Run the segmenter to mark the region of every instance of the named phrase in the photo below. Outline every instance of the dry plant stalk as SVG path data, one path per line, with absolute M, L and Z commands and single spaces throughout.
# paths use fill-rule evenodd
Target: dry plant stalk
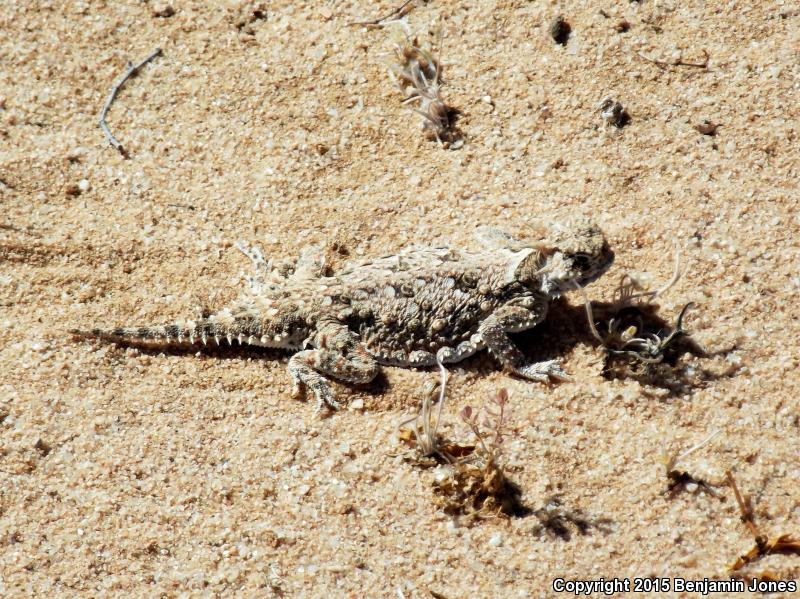
M 439 60 L 433 56 L 432 52 L 422 47 L 417 38 L 411 35 L 406 23 L 400 21 L 406 31 L 405 43 L 396 45 L 395 54 L 397 62 L 391 65 L 389 72 L 396 85 L 406 97 L 401 103 L 414 106 L 413 110 L 423 118 L 422 126 L 427 138 L 448 146 L 458 139 L 453 120 L 455 111 L 446 105 L 441 95 L 442 79 L 442 69 Z M 439 51 L 441 51 L 442 36 L 440 35 Z
M 162 54 L 161 48 L 156 48 L 153 52 L 138 64 L 128 64 L 128 69 L 121 79 L 114 85 L 101 111 L 99 119 L 99 124 L 108 142 L 125 157 L 128 158 L 128 153 L 123 145 L 111 132 L 106 122 L 107 115 L 118 93 L 124 84 L 131 78 L 137 75 L 140 70 L 148 63 Z
M 641 52 L 634 52 L 638 57 L 646 61 L 659 66 L 662 70 L 674 66 L 681 66 L 697 68 L 708 71 L 710 55 L 705 49 L 700 49 L 704 56 L 701 62 L 690 62 L 686 61 L 681 57 L 672 61 L 665 61 L 651 58 L 642 54 Z
M 442 411 L 446 396 L 445 392 L 447 379 L 447 373 L 439 354 L 436 361 L 440 371 L 440 379 L 438 393 L 438 409 L 434 418 L 433 399 L 437 394 L 436 385 L 424 389 L 421 410 L 417 415 L 400 423 L 398 427 L 401 433 L 401 440 L 412 440 L 403 433 L 405 425 L 413 424 L 413 441 L 419 455 L 418 463 L 429 464 L 425 460 L 431 458 L 449 463 L 454 460 L 454 456 L 448 452 L 446 446 L 438 432 Z M 420 422 L 422 429 L 420 433 Z
M 752 509 L 748 501 L 742 496 L 730 471 L 726 475 L 728 484 L 732 489 L 741 513 L 741 519 L 753 536 L 755 541 L 754 547 L 744 554 L 738 557 L 736 561 L 728 567 L 729 571 L 734 572 L 755 561 L 765 556 L 773 554 L 792 554 L 800 556 L 800 539 L 796 539 L 792 534 L 785 534 L 771 539 L 761 533 L 754 521 Z
M 440 372 L 440 379 L 437 393 L 437 385 L 432 385 L 424 389 L 421 410 L 417 415 L 402 422 L 398 426 L 401 440 L 406 442 L 416 450 L 417 454 L 412 461 L 418 465 L 425 466 L 433 466 L 439 463 L 454 463 L 457 459 L 465 457 L 475 451 L 475 445 L 464 445 L 446 442 L 438 432 L 443 408 L 446 396 L 447 373 L 440 355 L 436 355 L 437 362 Z M 434 417 L 433 400 L 438 394 L 438 408 Z M 402 428 L 409 424 L 413 424 L 413 430 Z

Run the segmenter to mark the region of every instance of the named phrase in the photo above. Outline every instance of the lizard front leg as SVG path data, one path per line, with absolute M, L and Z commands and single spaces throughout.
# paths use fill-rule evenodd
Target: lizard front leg
M 303 350 L 293 355 L 289 361 L 288 369 L 293 382 L 293 396 L 301 397 L 305 386 L 314 393 L 317 403 L 316 413 L 320 411 L 323 405 L 338 409 L 338 404 L 327 380 L 324 375 L 328 375 L 339 381 L 354 383 L 368 383 L 379 373 L 379 366 L 360 342 L 358 336 L 348 329 L 346 325 L 336 322 L 329 322 L 320 326 L 310 341 L 314 349 Z
M 501 363 L 505 367 L 522 377 L 541 382 L 547 382 L 551 377 L 562 380 L 569 380 L 568 376 L 561 368 L 558 360 L 550 360 L 531 364 L 508 336 L 508 332 L 517 332 L 532 328 L 544 320 L 546 310 L 531 310 L 521 306 L 502 306 L 482 322 L 478 330 L 482 341 L 490 351 Z

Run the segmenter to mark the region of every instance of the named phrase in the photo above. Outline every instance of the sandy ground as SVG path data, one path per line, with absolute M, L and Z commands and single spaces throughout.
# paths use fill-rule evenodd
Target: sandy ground
M 462 111 L 463 148 L 450 151 L 426 139 L 385 72 L 397 28 L 345 27 L 347 22 L 387 14 L 393 3 L 345 2 L 200 3 L 137 2 L 5 2 L 0 18 L 0 596 L 57 596 L 520 597 L 549 595 L 553 578 L 669 577 L 729 579 L 727 566 L 753 545 L 729 488 L 719 488 L 724 501 L 692 488 L 668 496 L 663 460 L 717 434 L 678 467 L 716 484 L 732 469 L 765 535 L 800 534 L 799 224 L 800 13 L 792 2 L 440 2 L 414 6 L 407 20 L 426 42 L 444 22 L 445 100 Z M 418 408 L 422 388 L 437 373 L 387 368 L 382 379 L 364 389 L 337 388 L 347 407 L 326 420 L 313 416 L 313 406 L 290 398 L 285 354 L 249 352 L 149 352 L 70 340 L 69 328 L 169 322 L 222 306 L 238 294 L 250 263 L 231 246 L 237 240 L 258 244 L 270 257 L 292 258 L 311 242 L 342 249 L 350 258 L 384 255 L 413 242 L 466 242 L 478 224 L 514 231 L 576 215 L 590 215 L 603 226 L 618 257 L 612 271 L 589 289 L 592 299 L 609 301 L 622 273 L 648 272 L 656 285 L 670 278 L 674 245 L 681 246 L 686 275 L 661 299 L 661 314 L 669 322 L 687 301 L 697 304 L 684 323 L 710 357 L 684 356 L 677 367 L 688 382 L 677 391 L 602 376 L 603 353 L 588 333 L 579 296 L 555 304 L 549 324 L 519 338 L 531 358 L 562 357 L 574 381 L 546 387 L 510 377 L 485 355 L 452 367 L 446 435 L 469 440 L 455 413 L 465 405 L 480 406 L 501 386 L 510 390 L 512 410 L 502 463 L 533 514 L 466 525 L 443 514 L 432 501 L 436 471 L 405 462 L 395 425 Z M 108 145 L 96 123 L 99 110 L 128 61 L 139 61 L 158 46 L 164 52 L 123 88 L 109 114 L 109 124 L 129 152 L 128 160 Z M 747 576 L 800 577 L 800 556 L 773 554 L 742 569 Z M 609 94 L 622 101 L 632 119 L 624 129 L 605 126 L 595 107 Z M 562 13 L 573 29 L 565 47 L 551 40 L 547 25 Z M 566 533 L 543 528 L 542 515 L 558 503 Z M 720 125 L 713 137 L 694 129 L 706 119 Z

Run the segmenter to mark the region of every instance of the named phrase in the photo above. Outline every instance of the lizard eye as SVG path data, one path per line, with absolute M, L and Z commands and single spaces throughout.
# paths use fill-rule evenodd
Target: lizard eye
M 588 255 L 582 254 L 578 254 L 573 258 L 573 263 L 578 270 L 585 272 L 589 270 L 591 266 L 591 261 Z

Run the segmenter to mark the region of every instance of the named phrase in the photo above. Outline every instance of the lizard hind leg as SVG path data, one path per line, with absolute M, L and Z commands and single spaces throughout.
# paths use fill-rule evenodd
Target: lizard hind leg
M 311 340 L 313 348 L 299 351 L 290 358 L 288 368 L 293 384 L 292 394 L 296 397 L 302 396 L 304 388 L 308 388 L 314 393 L 317 403 L 316 412 L 318 413 L 324 405 L 337 410 L 339 406 L 324 374 L 336 380 L 356 384 L 369 382 L 377 376 L 380 367 L 360 342 L 357 336 L 344 325 L 339 323 L 329 323 L 321 327 Z

